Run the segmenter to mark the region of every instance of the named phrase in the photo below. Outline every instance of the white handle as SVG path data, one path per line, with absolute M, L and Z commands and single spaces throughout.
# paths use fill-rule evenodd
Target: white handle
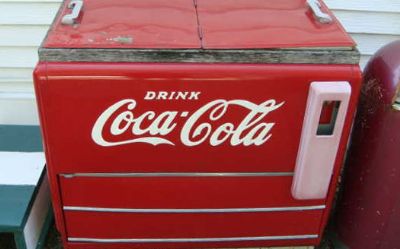
M 351 85 L 347 82 L 313 82 L 310 87 L 299 149 L 292 186 L 292 194 L 295 199 L 322 199 L 326 197 L 330 182 L 345 120 L 351 91 Z M 318 135 L 319 123 L 323 104 L 328 101 L 340 102 L 336 117 L 333 121 L 332 125 L 333 129 L 329 135 Z
M 73 10 L 71 12 L 71 13 L 66 15 L 62 18 L 61 23 L 67 25 L 71 25 L 75 23 L 77 18 L 78 18 L 80 13 L 83 6 L 83 1 L 79 0 L 73 0 L 68 4 L 68 8 Z
M 333 20 L 331 16 L 325 13 L 321 10 L 321 2 L 320 4 L 319 0 L 307 0 L 307 4 L 308 4 L 317 20 L 321 23 L 328 24 L 332 22 Z

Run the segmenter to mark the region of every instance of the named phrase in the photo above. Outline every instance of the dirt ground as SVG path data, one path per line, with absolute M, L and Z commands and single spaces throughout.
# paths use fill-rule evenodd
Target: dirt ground
M 54 224 L 53 224 L 50 229 L 45 242 L 45 247 L 44 245 L 43 249 L 61 249 L 63 248 L 61 244 L 59 239 L 59 235 L 55 228 Z M 14 239 L 12 235 L 13 234 L 4 234 L 0 233 L 0 249 L 16 249 L 13 239 Z

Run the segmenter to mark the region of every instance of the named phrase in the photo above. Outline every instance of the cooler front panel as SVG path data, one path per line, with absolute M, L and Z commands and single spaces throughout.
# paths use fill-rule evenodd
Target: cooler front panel
M 47 63 L 45 75 L 37 75 L 36 86 L 49 170 L 57 219 L 66 248 L 157 248 L 244 247 L 308 245 L 318 245 L 327 218 L 335 184 L 325 187 L 330 189 L 329 196 L 304 198 L 304 191 L 315 183 L 320 184 L 321 177 L 315 177 L 308 181 L 301 176 L 295 197 L 292 184 L 297 177 L 299 148 L 306 143 L 302 135 L 310 108 L 311 88 L 317 95 L 324 92 L 324 86 L 335 90 L 337 81 L 358 91 L 359 79 L 351 66 L 308 65 L 192 64 L 80 63 Z M 338 150 L 339 159 L 343 154 L 357 95 L 353 93 L 346 118 L 345 131 Z M 328 106 L 317 114 L 320 124 L 328 122 L 335 112 Z M 336 182 L 340 160 L 336 161 L 332 184 Z M 307 160 L 302 160 L 307 170 Z
M 277 65 L 148 64 L 99 63 L 47 63 L 48 79 L 36 83 L 50 163 L 56 173 L 140 172 L 294 172 L 310 85 L 314 81 L 351 81 L 352 73 L 351 66 Z

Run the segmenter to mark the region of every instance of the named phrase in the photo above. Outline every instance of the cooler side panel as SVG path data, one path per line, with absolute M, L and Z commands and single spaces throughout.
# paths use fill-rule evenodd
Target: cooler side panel
M 345 124 L 343 128 L 342 135 L 336 158 L 335 163 L 334 169 L 329 190 L 328 195 L 326 199 L 326 208 L 322 217 L 320 231 L 323 232 L 327 224 L 329 218 L 331 214 L 339 185 L 339 181 L 346 154 L 347 148 L 349 141 L 358 102 L 359 98 L 362 81 L 362 73 L 360 67 L 357 65 L 353 65 L 351 69 L 352 69 L 352 73 L 349 78 L 352 88 L 352 92 L 348 108 Z M 319 240 L 323 239 L 320 236 Z
M 62 208 L 62 202 L 60 192 L 60 188 L 56 171 L 56 168 L 52 166 L 52 153 L 50 150 L 51 145 L 48 140 L 47 118 L 45 109 L 46 101 L 42 96 L 46 94 L 43 91 L 43 86 L 48 85 L 47 70 L 47 63 L 43 62 L 39 62 L 36 66 L 33 73 L 34 85 L 39 116 L 40 126 L 43 139 L 43 143 L 46 160 L 46 169 L 48 173 L 47 176 L 49 179 L 49 183 L 51 194 L 52 201 L 52 205 L 55 217 L 55 221 L 57 229 L 61 234 L 61 238 L 64 243 L 66 242 L 66 233 Z

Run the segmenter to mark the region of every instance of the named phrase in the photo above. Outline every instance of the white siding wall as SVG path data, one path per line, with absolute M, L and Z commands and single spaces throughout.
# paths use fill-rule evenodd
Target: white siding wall
M 32 72 L 37 60 L 37 49 L 46 33 L 49 26 L 60 4 L 60 0 L 0 0 L 0 124 L 38 124 L 38 120 L 32 81 Z
M 400 39 L 400 0 L 324 0 L 327 4 L 334 12 L 345 28 L 352 36 L 355 40 L 362 55 L 361 60 L 361 66 L 364 67 L 371 55 L 372 55 L 382 46 L 392 41 Z
M 0 0 L 0 124 L 38 124 L 37 114 L 34 99 L 32 80 L 32 71 L 37 60 L 37 48 L 42 40 L 60 4 L 61 0 Z M 379 48 L 385 44 L 400 38 L 400 0 L 325 0 L 329 7 L 333 10 L 344 26 L 357 42 L 362 55 L 361 65 L 364 66 L 370 56 Z

